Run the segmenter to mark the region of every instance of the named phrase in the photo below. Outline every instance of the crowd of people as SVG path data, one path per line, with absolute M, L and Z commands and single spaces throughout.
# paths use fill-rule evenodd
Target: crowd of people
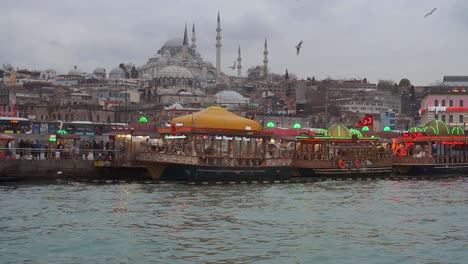
M 16 158 L 23 159 L 39 160 L 44 159 L 65 159 L 69 158 L 73 159 L 94 160 L 111 161 L 115 159 L 115 155 L 112 144 L 109 142 L 104 143 L 104 141 L 97 142 L 93 140 L 89 141 L 81 140 L 83 141 L 67 142 L 57 141 L 56 145 L 52 146 L 49 146 L 50 143 L 43 143 L 39 140 L 20 139 L 15 145 L 12 140 L 8 140 L 5 145 L 4 150 L 6 158 L 11 158 L 18 154 Z

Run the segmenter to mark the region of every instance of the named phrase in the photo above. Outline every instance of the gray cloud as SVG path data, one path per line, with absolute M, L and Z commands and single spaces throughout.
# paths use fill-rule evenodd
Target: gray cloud
M 35 1 L 18 0 L 3 3 L 0 22 L 3 32 L 0 36 L 0 63 L 11 63 L 16 66 L 33 69 L 54 68 L 60 72 L 66 72 L 75 65 L 88 72 L 101 65 L 109 70 L 122 62 L 132 62 L 140 66 L 169 38 L 182 37 L 184 24 L 196 23 L 198 48 L 204 59 L 215 61 L 215 33 L 217 11 L 221 13 L 223 32 L 222 63 L 226 73 L 236 55 L 238 44 L 242 47 L 244 71 L 251 66 L 262 65 L 264 37 L 268 37 L 270 66 L 274 72 L 283 73 L 286 68 L 300 77 L 315 76 L 319 78 L 333 77 L 350 78 L 366 77 L 371 81 L 408 78 L 419 86 L 441 79 L 443 75 L 466 74 L 468 63 L 465 58 L 468 26 L 468 19 L 465 13 L 468 8 L 468 3 L 461 0 L 444 1 L 430 0 L 407 1 L 403 0 L 392 0 L 373 1 L 368 0 L 292 1 L 216 1 L 212 0 L 190 1 L 109 1 Z M 294 46 L 300 40 L 305 41 L 300 56 L 296 56 Z M 435 7 L 439 8 L 433 15 L 423 19 L 423 15 Z

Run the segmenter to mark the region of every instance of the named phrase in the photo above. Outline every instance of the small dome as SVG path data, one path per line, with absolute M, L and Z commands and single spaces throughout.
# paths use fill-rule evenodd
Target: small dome
M 125 74 L 124 70 L 122 68 L 118 67 L 117 67 L 113 69 L 112 69 L 110 73 L 111 74 Z
M 151 75 L 147 73 L 146 73 L 142 75 L 142 78 L 145 80 L 152 80 L 153 79 Z
M 216 101 L 219 104 L 244 104 L 249 102 L 249 100 L 250 99 L 246 98 L 237 92 L 233 91 L 220 91 L 215 95 Z
M 171 106 L 165 107 L 163 108 L 166 110 L 182 109 L 184 108 L 181 104 L 177 103 L 172 104 Z
M 454 135 L 460 136 L 465 135 L 465 133 L 464 128 L 460 127 L 453 127 L 451 131 L 451 134 Z
M 334 124 L 328 129 L 330 136 L 335 137 L 342 137 L 347 138 L 351 137 L 351 134 L 348 128 L 342 124 Z
M 349 131 L 351 134 L 352 135 L 357 135 L 358 138 L 362 138 L 363 136 L 361 132 L 359 130 L 355 129 L 349 129 Z
M 165 48 L 178 47 L 182 47 L 183 45 L 183 39 L 181 38 L 173 38 L 166 41 L 161 48 L 161 50 Z
M 105 68 L 99 67 L 100 68 L 96 68 L 93 72 L 95 74 L 105 74 L 106 72 Z
M 158 91 L 158 95 L 166 95 L 175 94 L 173 90 L 168 88 L 163 88 L 159 90 Z
M 69 75 L 82 75 L 83 73 L 82 71 L 77 68 L 77 66 L 73 66 L 75 67 L 69 71 L 68 74 Z
M 167 66 L 162 69 L 157 73 L 156 78 L 185 78 L 192 79 L 195 77 L 194 76 L 190 70 L 184 67 L 179 66 L 175 65 L 169 65 L 171 66 Z
M 451 132 L 447 125 L 442 121 L 438 120 L 434 120 L 427 123 L 426 126 L 428 128 L 432 128 L 435 134 L 435 135 L 442 136 L 448 136 L 452 133 Z M 425 132 L 428 133 L 427 128 Z

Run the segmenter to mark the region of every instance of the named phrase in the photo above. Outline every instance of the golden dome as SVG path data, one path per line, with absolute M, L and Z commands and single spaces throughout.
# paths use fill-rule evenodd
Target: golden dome
M 253 120 L 242 117 L 227 110 L 221 107 L 213 106 L 192 114 L 186 115 L 172 119 L 171 124 L 175 124 L 179 127 L 184 128 L 210 128 L 239 130 L 254 131 L 261 131 L 261 125 L 257 122 Z

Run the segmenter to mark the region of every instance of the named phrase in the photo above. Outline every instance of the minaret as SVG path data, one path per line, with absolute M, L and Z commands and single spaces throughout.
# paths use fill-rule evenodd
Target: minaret
M 264 50 L 263 55 L 264 53 L 264 61 L 263 59 L 264 67 L 264 77 L 266 81 L 268 76 L 268 74 L 267 76 L 268 72 L 268 56 L 267 43 L 267 39 L 265 38 Z
M 220 31 L 221 33 L 220 19 L 220 15 L 218 11 L 217 23 L 217 27 L 216 29 L 217 33 L 216 40 L 216 64 L 217 76 L 219 80 L 219 78 L 221 74 L 221 36 Z
M 242 70 L 241 61 L 242 61 L 241 57 L 241 53 L 240 44 L 238 50 L 237 66 L 238 74 L 237 73 L 238 77 L 241 77 L 241 68 Z
M 194 55 L 196 51 L 196 36 L 194 23 L 193 22 L 192 32 L 192 36 L 191 40 L 192 42 L 191 47 L 193 54 Z
M 189 46 L 188 39 L 187 30 L 187 26 L 185 23 L 185 28 L 183 42 L 183 59 L 184 61 L 188 61 L 188 54 L 189 56 L 188 51 Z

